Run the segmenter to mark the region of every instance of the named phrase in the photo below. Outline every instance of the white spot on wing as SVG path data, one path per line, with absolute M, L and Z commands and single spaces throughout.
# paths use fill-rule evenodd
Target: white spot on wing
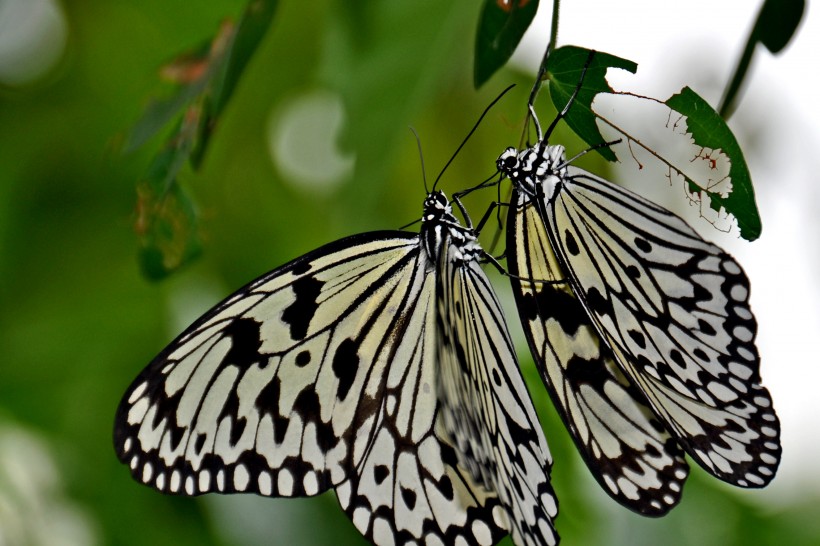
M 147 387 L 147 383 L 148 382 L 144 381 L 134 389 L 128 399 L 129 404 L 133 405 L 136 400 L 142 396 L 145 391 Z
M 730 297 L 734 300 L 740 302 L 745 302 L 748 296 L 748 291 L 746 287 L 742 285 L 738 284 L 732 287 L 730 291 Z
M 219 469 L 216 476 L 216 480 L 217 488 L 220 492 L 225 490 L 225 473 L 223 469 Z
M 199 490 L 203 492 L 210 490 L 211 486 L 211 473 L 207 470 L 202 470 L 198 476 L 199 486 Z
M 317 479 L 315 472 L 307 472 L 304 477 L 303 481 L 303 485 L 305 492 L 307 496 L 312 496 L 318 493 L 319 487 Z
M 261 471 L 258 477 L 258 489 L 261 494 L 269 497 L 272 493 L 272 482 L 270 474 L 266 471 Z
M 248 485 L 250 477 L 246 468 L 243 464 L 238 464 L 235 468 L 233 474 L 233 484 L 234 488 L 238 491 L 245 491 Z
M 287 468 L 284 468 L 279 471 L 277 478 L 277 485 L 279 494 L 283 496 L 291 496 L 293 493 L 293 488 L 294 482 L 293 477 L 291 473 Z

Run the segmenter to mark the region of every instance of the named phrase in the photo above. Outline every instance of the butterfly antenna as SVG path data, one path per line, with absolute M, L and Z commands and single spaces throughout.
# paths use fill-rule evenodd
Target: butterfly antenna
M 547 71 L 547 63 L 551 49 L 549 43 L 539 66 L 539 70 L 533 86 L 530 93 L 528 101 L 528 111 L 527 115 L 533 122 L 536 128 L 537 135 L 539 142 L 542 138 L 540 123 L 534 111 L 534 104 L 541 87 Z
M 577 85 L 573 93 L 562 110 L 558 113 L 548 128 L 545 134 L 545 138 L 548 140 L 552 132 L 556 127 L 558 122 L 565 117 L 578 95 L 582 87 L 585 76 L 595 54 L 595 50 L 591 50 L 589 53 L 582 70 L 581 76 Z M 531 104 L 529 108 L 533 108 Z
M 411 126 L 409 128 L 413 134 L 416 140 L 420 159 L 422 175 L 423 179 L 424 187 L 427 194 L 431 193 L 430 192 L 427 185 L 426 175 L 426 171 L 424 161 L 423 153 L 420 138 L 416 130 Z
M 435 189 L 439 181 L 444 173 L 459 153 L 469 139 L 475 132 L 485 116 L 487 115 L 490 110 L 501 98 L 515 86 L 515 84 L 511 84 L 506 88 L 487 106 L 470 131 L 441 171 L 435 181 L 433 187 Z
M 421 219 L 418 219 L 413 221 L 398 228 L 400 230 L 404 230 L 422 221 Z
M 543 56 L 535 82 L 529 96 L 528 105 L 534 105 L 539 92 L 547 70 L 547 64 L 549 55 L 551 51 L 550 46 L 548 45 Z

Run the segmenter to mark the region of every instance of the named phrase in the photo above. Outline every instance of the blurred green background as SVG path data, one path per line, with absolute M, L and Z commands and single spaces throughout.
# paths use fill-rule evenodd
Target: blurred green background
M 125 388 L 148 361 L 188 323 L 238 286 L 286 261 L 341 236 L 367 230 L 397 228 L 418 218 L 425 193 L 416 143 L 408 127 L 419 133 L 431 182 L 488 103 L 510 82 L 519 86 L 496 107 L 441 180 L 448 194 L 480 181 L 494 172 L 494 159 L 505 146 L 517 144 L 532 76 L 507 70 L 496 75 L 479 92 L 472 89 L 472 50 L 480 6 L 471 0 L 394 2 L 281 2 L 272 25 L 218 125 L 201 169 L 180 178 L 198 203 L 205 247 L 201 259 L 163 282 L 151 283 L 142 276 L 136 260 L 135 189 L 162 140 L 131 154 L 121 154 L 118 145 L 157 88 L 157 69 L 177 54 L 212 37 L 223 19 L 241 14 L 244 0 L 177 2 L 143 0 L 132 2 L 35 0 L 30 3 L 58 14 L 38 55 L 48 61 L 48 47 L 56 48 L 56 63 L 39 75 L 8 71 L 8 57 L 0 58 L 0 339 L 0 545 L 187 544 L 262 545 L 359 544 L 363 542 L 330 493 L 310 500 L 209 496 L 195 499 L 166 497 L 134 482 L 114 455 L 111 436 L 114 411 Z M 820 544 L 818 505 L 814 499 L 783 504 L 768 503 L 766 493 L 734 490 L 694 468 L 680 506 L 663 520 L 644 519 L 612 503 L 591 479 L 549 403 L 524 345 L 520 343 L 522 362 L 555 459 L 553 478 L 561 503 L 557 525 L 564 544 L 697 545 Z M 9 0 L 0 0 L 0 42 L 16 30 Z M 492 190 L 467 203 L 476 219 L 493 196 Z M 569 135 L 560 136 L 570 149 L 583 147 Z M 509 303 L 510 296 L 501 280 L 498 294 Z M 512 317 L 509 324 L 520 340 L 520 328 Z

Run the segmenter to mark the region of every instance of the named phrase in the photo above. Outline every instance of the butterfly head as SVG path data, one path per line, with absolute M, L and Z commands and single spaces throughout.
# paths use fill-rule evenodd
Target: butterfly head
M 463 226 L 453 214 L 451 206 L 445 194 L 440 191 L 433 191 L 425 198 L 421 235 L 426 252 L 432 263 L 436 263 L 438 257 L 441 253 L 441 248 L 446 237 L 452 241 L 457 254 L 456 259 L 467 261 L 475 259 L 475 249 L 480 249 L 471 230 Z
M 512 147 L 507 148 L 498 158 L 496 164 L 499 171 L 525 192 L 533 195 L 541 192 L 536 191 L 538 185 L 543 185 L 543 195 L 553 195 L 556 186 L 567 174 L 564 147 L 559 145 L 552 146 L 543 141 L 539 141 L 535 146 L 519 151 Z
M 424 202 L 423 208 L 424 210 L 424 222 L 435 222 L 445 217 L 452 216 L 452 209 L 445 194 L 442 191 L 436 190 L 430 193 L 429 193 Z

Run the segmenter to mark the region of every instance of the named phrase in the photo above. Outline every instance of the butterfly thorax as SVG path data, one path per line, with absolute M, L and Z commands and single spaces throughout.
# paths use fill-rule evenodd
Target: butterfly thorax
M 550 201 L 560 188 L 561 181 L 567 177 L 567 167 L 565 157 L 565 150 L 563 146 L 547 144 L 546 140 L 541 140 L 532 147 L 519 151 L 512 147 L 507 148 L 499 157 L 497 161 L 497 167 L 500 172 L 507 176 L 522 194 L 526 195 L 530 199 L 545 195 Z
M 452 208 L 443 192 L 435 191 L 429 194 L 424 203 L 424 211 L 420 233 L 429 262 L 432 268 L 436 264 L 438 257 L 444 255 L 441 251 L 445 241 L 449 238 L 451 247 L 451 258 L 455 264 L 459 264 L 475 260 L 482 255 L 482 251 L 472 230 L 461 225 L 452 212 Z

